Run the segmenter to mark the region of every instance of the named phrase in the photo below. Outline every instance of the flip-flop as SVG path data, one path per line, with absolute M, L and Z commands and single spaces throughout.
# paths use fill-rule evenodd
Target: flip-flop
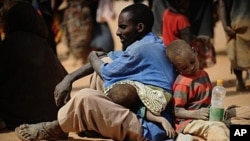
M 23 141 L 29 141 L 46 140 L 62 140 L 67 138 L 68 136 L 68 134 L 66 133 L 59 136 L 58 135 L 54 135 L 45 128 L 45 123 L 39 123 L 37 124 L 25 124 L 21 125 L 15 129 L 15 133 L 18 138 Z

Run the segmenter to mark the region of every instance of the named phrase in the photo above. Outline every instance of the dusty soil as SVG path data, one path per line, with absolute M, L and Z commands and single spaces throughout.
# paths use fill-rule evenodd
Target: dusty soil
M 223 79 L 225 82 L 225 86 L 227 90 L 227 93 L 225 101 L 225 107 L 229 107 L 228 106 L 233 104 L 240 105 L 248 105 L 250 104 L 249 99 L 250 101 L 250 92 L 245 92 L 240 93 L 235 91 L 235 78 L 233 74 L 231 74 L 229 61 L 226 55 L 225 50 L 225 45 L 226 41 L 225 39 L 224 32 L 222 29 L 220 22 L 216 24 L 215 32 L 214 45 L 215 45 L 217 57 L 217 64 L 212 67 L 205 69 L 208 73 L 210 76 L 211 81 L 212 81 L 214 85 L 217 79 Z M 80 67 L 81 65 L 71 58 L 66 56 L 67 52 L 67 48 L 63 42 L 59 43 L 57 48 L 58 52 L 58 56 L 68 72 L 71 72 Z M 89 76 L 86 77 L 77 81 L 73 84 L 73 89 L 72 94 L 85 87 L 88 87 L 89 77 Z M 1 133 L 0 134 L 0 141 L 19 141 L 17 137 L 15 135 L 13 131 L 5 131 Z M 115 41 L 115 50 L 120 49 L 121 44 L 120 44 L 119 40 L 115 35 L 115 33 L 117 25 L 117 19 L 108 22 L 112 30 L 112 33 L 114 37 Z M 102 139 L 80 138 L 74 133 L 70 133 L 70 138 L 66 141 L 84 141 L 93 140 L 106 141 L 108 140 Z M 115 7 L 116 13 L 119 13 L 121 9 L 131 3 L 127 1 L 115 1 Z

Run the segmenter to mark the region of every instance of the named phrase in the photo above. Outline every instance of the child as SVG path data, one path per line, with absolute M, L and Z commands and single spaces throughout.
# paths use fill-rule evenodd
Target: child
M 186 9 L 188 8 L 189 2 L 188 0 L 168 0 L 169 6 L 164 12 L 163 15 L 163 28 L 162 35 L 164 43 L 167 46 L 173 41 L 177 39 L 182 39 L 191 44 L 192 36 L 190 28 L 190 23 L 188 19 L 184 14 Z
M 141 83 L 134 81 L 127 80 L 123 81 L 120 81 L 113 85 L 105 91 L 105 95 L 107 95 L 114 102 L 129 109 L 134 112 L 140 115 L 141 116 L 146 116 L 146 118 L 150 121 L 161 123 L 162 126 L 166 132 L 166 133 L 170 138 L 174 138 L 175 136 L 175 130 L 173 129 L 171 124 L 163 117 L 159 115 L 155 115 L 157 114 L 150 111 L 152 111 L 149 105 L 152 104 L 151 106 L 154 104 L 157 105 L 156 102 L 153 103 L 153 101 L 156 101 L 154 98 L 149 96 L 151 94 L 151 96 L 156 93 L 150 93 L 147 88 L 149 88 L 148 87 Z M 143 110 L 146 107 L 149 107 L 144 113 Z M 152 101 L 148 100 L 152 98 Z M 145 103 L 145 107 L 142 104 Z M 144 93 L 148 92 L 148 94 Z
M 179 73 L 173 85 L 174 97 L 175 114 L 176 118 L 175 122 L 176 128 L 177 133 L 183 133 L 178 135 L 177 141 L 183 140 L 187 140 L 187 137 L 190 137 L 190 139 L 194 139 L 213 140 L 213 139 L 218 141 L 225 140 L 229 140 L 229 131 L 226 126 L 223 122 L 215 121 L 208 121 L 209 117 L 209 108 L 211 100 L 211 96 L 212 86 L 210 79 L 206 71 L 199 68 L 199 62 L 196 53 L 192 49 L 189 44 L 182 40 L 179 39 L 172 42 L 168 47 L 167 55 Z

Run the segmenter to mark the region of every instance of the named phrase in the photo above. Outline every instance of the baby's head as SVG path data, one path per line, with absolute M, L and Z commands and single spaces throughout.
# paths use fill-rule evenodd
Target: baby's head
M 137 93 L 137 91 L 135 87 L 129 84 L 116 84 L 108 91 L 107 96 L 112 99 L 113 102 L 123 106 L 131 110 L 137 108 L 140 101 L 139 97 Z
M 192 75 L 198 72 L 199 68 L 199 62 L 196 54 L 192 49 L 190 45 L 185 41 L 180 39 L 178 39 L 170 43 L 170 44 L 167 48 L 167 57 L 169 58 L 171 62 L 180 74 L 188 76 Z

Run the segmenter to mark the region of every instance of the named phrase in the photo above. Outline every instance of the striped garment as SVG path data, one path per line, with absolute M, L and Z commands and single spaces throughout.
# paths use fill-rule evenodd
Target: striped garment
M 174 96 L 174 106 L 177 107 L 181 107 L 187 109 L 185 110 L 190 110 L 199 109 L 203 107 L 207 107 L 210 105 L 211 99 L 212 85 L 210 81 L 210 79 L 208 75 L 204 70 L 200 70 L 199 72 L 192 76 L 188 76 L 178 75 L 173 86 Z M 191 122 L 191 119 L 180 119 L 176 118 L 175 121 L 176 126 L 176 130 L 177 132 L 181 132 L 184 127 L 190 122 Z

